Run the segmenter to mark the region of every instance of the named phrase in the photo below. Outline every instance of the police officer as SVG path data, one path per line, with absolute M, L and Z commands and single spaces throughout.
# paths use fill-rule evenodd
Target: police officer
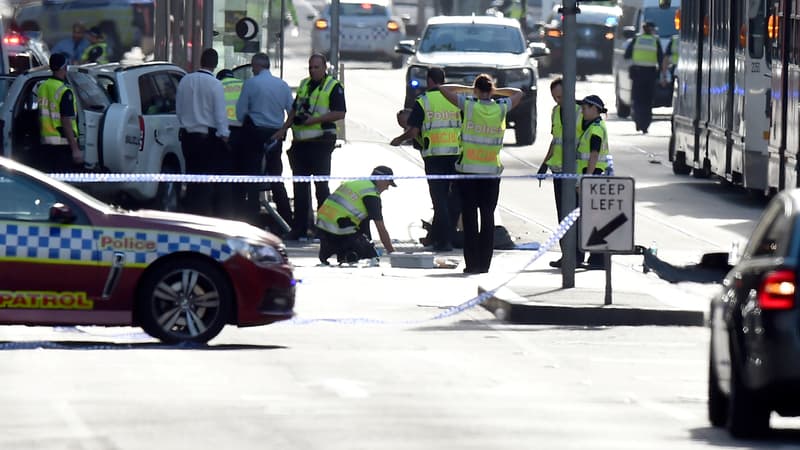
M 89 45 L 83 53 L 81 59 L 83 63 L 93 63 L 104 64 L 109 62 L 109 51 L 108 46 L 104 39 L 100 28 L 95 26 L 88 30 L 87 35 L 89 41 Z
M 356 180 L 343 182 L 323 203 L 319 209 L 316 224 L 317 232 L 320 239 L 319 260 L 326 265 L 328 258 L 335 254 L 339 263 L 354 263 L 361 259 L 376 258 L 378 254 L 367 233 L 370 225 L 370 220 L 374 222 L 382 243 L 387 253 L 395 251 L 382 217 L 382 206 L 380 194 L 391 186 L 397 187 L 392 178 L 393 170 L 386 166 L 376 166 L 371 174 L 381 176 L 381 180 Z
M 37 149 L 32 162 L 33 166 L 45 172 L 58 172 L 71 171 L 82 165 L 84 161 L 84 155 L 78 144 L 77 104 L 71 88 L 66 84 L 67 66 L 67 57 L 62 53 L 53 53 L 49 59 L 49 66 L 53 75 L 40 85 L 37 93 L 39 101 L 41 136 L 41 146 Z
M 666 85 L 674 79 L 674 72 L 679 60 L 680 34 L 674 34 L 671 38 L 669 43 L 665 51 L 661 66 L 661 76 L 662 84 Z
M 396 146 L 410 138 L 420 147 L 425 169 L 426 175 L 456 175 L 455 164 L 458 157 L 461 122 L 461 111 L 445 98 L 438 88 L 445 80 L 445 71 L 437 67 L 428 68 L 427 81 L 427 91 L 417 98 L 407 122 L 408 127 L 405 132 L 391 141 L 391 145 Z M 429 179 L 428 183 L 434 214 L 431 232 L 429 236 L 434 251 L 450 252 L 453 248 L 453 238 L 455 234 L 455 221 L 458 215 L 457 196 L 453 187 L 453 180 L 443 179 Z
M 340 82 L 326 73 L 327 61 L 322 54 L 313 54 L 308 61 L 309 77 L 302 80 L 298 88 L 292 108 L 282 128 L 272 138 L 283 140 L 289 127 L 292 127 L 293 139 L 288 155 L 293 176 L 330 175 L 332 153 L 336 144 L 336 121 L 344 119 L 346 112 L 344 90 Z M 287 238 L 291 240 L 308 238 L 309 218 L 312 214 L 311 205 L 311 183 L 301 181 L 293 183 L 294 197 L 294 212 L 292 224 L 292 231 Z M 317 205 L 322 205 L 330 193 L 327 181 L 316 181 L 315 186 Z
M 523 98 L 523 92 L 516 88 L 506 88 L 496 89 L 489 74 L 481 74 L 476 77 L 473 86 L 446 84 L 440 86 L 440 90 L 447 100 L 458 106 L 462 113 L 462 122 L 460 151 L 455 167 L 460 174 L 491 176 L 490 178 L 467 178 L 460 180 L 458 189 L 462 204 L 462 220 L 464 236 L 464 252 L 465 266 L 464 273 L 471 274 L 488 272 L 493 253 L 495 228 L 494 223 L 494 213 L 499 195 L 500 178 L 503 168 L 500 157 L 508 112 L 519 104 Z M 478 216 L 480 216 L 480 230 L 478 224 Z M 494 98 L 498 96 L 509 98 Z
M 632 81 L 632 111 L 637 130 L 647 134 L 652 118 L 652 107 L 655 88 L 659 76 L 663 55 L 658 36 L 654 35 L 655 23 L 647 21 L 643 26 L 643 33 L 632 39 L 625 51 L 624 58 L 632 61 L 629 74 Z
M 548 169 L 554 174 L 561 174 L 563 161 L 563 115 L 562 111 L 563 89 L 563 78 L 556 78 L 551 82 L 550 87 L 551 94 L 556 104 L 552 109 L 551 118 L 551 122 L 552 126 L 551 130 L 552 138 L 548 151 L 540 168 L 538 173 L 542 175 L 546 173 Z M 553 177 L 553 186 L 557 215 L 559 224 L 566 215 L 561 202 L 564 179 L 559 177 Z M 576 115 L 576 143 L 582 132 L 581 125 L 582 118 L 579 105 L 575 105 Z M 561 267 L 561 259 L 549 263 L 551 267 Z M 579 253 L 581 261 L 583 255 Z
M 176 94 L 176 115 L 179 120 L 181 145 L 186 164 L 186 174 L 226 174 L 231 172 L 231 160 L 228 150 L 229 131 L 224 90 L 221 82 L 215 78 L 213 72 L 219 62 L 216 50 L 208 48 L 201 53 L 200 69 L 183 77 L 179 83 Z M 231 195 L 229 186 L 220 183 L 200 182 L 189 182 L 185 206 L 187 212 L 225 217 L 230 214 Z
M 228 145 L 232 152 L 230 156 L 230 171 L 234 174 L 240 174 L 238 168 L 238 164 L 241 159 L 242 132 L 241 125 L 236 116 L 236 104 L 240 96 L 244 81 L 236 77 L 233 71 L 229 69 L 222 69 L 217 73 L 216 78 L 222 83 L 224 95 L 227 118 L 230 132 L 229 136 Z M 231 219 L 243 219 L 238 215 L 236 206 L 237 194 L 246 183 L 232 183 L 225 185 L 232 197 L 233 201 L 228 210 Z
M 581 107 L 582 121 L 581 125 L 582 131 L 577 145 L 576 162 L 577 173 L 581 175 L 601 175 L 607 170 L 609 153 L 608 136 L 605 122 L 601 114 L 608 112 L 598 95 L 590 95 L 577 102 Z M 598 253 L 591 253 L 585 267 L 589 269 L 604 269 L 604 256 Z M 583 262 L 583 254 L 579 252 L 578 265 Z
M 258 175 L 265 173 L 272 176 L 283 176 L 282 147 L 282 139 L 274 140 L 274 136 L 281 128 L 289 111 L 292 107 L 292 90 L 285 81 L 273 75 L 270 70 L 270 57 L 265 53 L 257 53 L 250 59 L 254 76 L 246 81 L 237 104 L 236 113 L 243 126 L 242 158 L 238 158 L 239 166 L 239 173 Z M 263 187 L 251 182 L 241 186 L 237 195 L 239 212 L 245 220 L 253 221 L 260 213 L 259 192 Z M 284 182 L 269 182 L 269 188 L 278 213 L 287 224 L 292 220 L 291 206 Z

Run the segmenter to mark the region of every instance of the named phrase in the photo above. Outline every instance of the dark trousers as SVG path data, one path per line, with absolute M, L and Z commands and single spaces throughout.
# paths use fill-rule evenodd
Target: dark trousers
M 317 228 L 316 233 L 320 240 L 319 258 L 321 262 L 325 263 L 331 256 L 336 255 L 338 263 L 354 263 L 361 259 L 377 257 L 377 252 L 374 246 L 367 236 L 360 232 L 347 235 L 337 235 Z
M 331 161 L 332 153 L 335 147 L 335 135 L 331 137 L 319 140 L 299 141 L 294 141 L 288 152 L 289 162 L 294 176 L 305 176 L 316 175 L 329 176 L 331 172 Z M 309 182 L 293 182 L 294 194 L 294 215 L 292 223 L 292 235 L 299 237 L 306 236 L 310 227 L 310 220 L 313 216 L 311 205 L 311 186 Z M 314 182 L 318 208 L 330 194 L 329 186 L 327 181 Z
M 602 253 L 590 253 L 587 261 L 586 262 L 587 264 L 597 266 L 604 264 L 604 257 Z M 577 266 L 584 262 L 584 252 L 579 251 L 580 241 L 577 245 L 578 250 L 577 257 Z M 603 171 L 596 167 L 593 173 L 595 175 L 602 175 Z M 580 200 L 576 190 L 576 205 L 580 206 Z M 580 216 L 577 223 L 579 227 L 582 226 L 582 216 Z M 587 173 L 585 167 L 583 173 Z M 580 240 L 580 230 L 578 234 Z
M 187 133 L 181 133 L 181 145 L 185 160 L 187 174 L 228 174 L 232 172 L 231 154 L 224 142 L 213 134 Z M 190 182 L 187 186 L 187 195 L 184 203 L 184 210 L 190 213 L 218 217 L 228 217 L 232 216 L 231 203 L 232 194 L 230 184 L 226 183 Z
M 456 192 L 453 180 L 436 180 L 428 179 L 428 185 L 434 213 L 430 237 L 434 247 L 452 247 L 454 237 L 456 229 L 455 224 L 460 213 L 460 200 Z M 458 155 L 447 156 L 432 156 L 423 158 L 426 175 L 456 175 L 455 165 Z
M 73 163 L 71 148 L 67 145 L 40 145 L 31 152 L 32 154 L 27 161 L 22 161 L 29 164 L 33 167 L 43 172 L 48 173 L 70 172 L 83 171 L 82 165 Z
M 658 77 L 658 70 L 654 67 L 650 67 L 632 66 L 630 75 L 632 82 L 632 112 L 637 130 L 647 131 L 652 121 L 652 107 L 655 88 Z
M 494 238 L 494 213 L 499 197 L 500 178 L 488 178 L 486 179 L 465 179 L 458 182 L 458 190 L 461 198 L 462 208 L 462 220 L 464 240 L 463 248 L 466 272 L 488 272 L 493 254 Z M 480 228 L 478 220 L 480 216 Z
M 277 129 L 247 125 L 241 128 L 241 138 L 238 146 L 237 173 L 244 175 L 268 175 L 279 176 L 283 175 L 282 148 L 280 143 L 273 147 L 265 154 L 264 146 L 271 138 Z M 272 199 L 275 203 L 278 214 L 289 224 L 292 216 L 290 202 L 284 182 L 269 182 L 266 187 L 260 183 L 240 183 L 235 190 L 235 200 L 237 216 L 246 221 L 256 223 L 260 211 L 259 194 L 261 190 L 269 189 L 272 195 Z

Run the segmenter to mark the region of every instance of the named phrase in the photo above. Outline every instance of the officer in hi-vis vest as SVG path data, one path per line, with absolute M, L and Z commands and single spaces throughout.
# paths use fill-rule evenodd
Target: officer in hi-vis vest
M 548 151 L 537 174 L 542 175 L 546 173 L 548 169 L 554 174 L 561 174 L 563 166 L 563 116 L 562 111 L 563 89 L 563 78 L 557 78 L 550 83 L 551 94 L 556 104 L 553 108 L 551 116 L 551 122 L 552 126 L 551 130 L 552 138 Z M 558 222 L 560 223 L 566 216 L 568 212 L 564 210 L 561 202 L 562 196 L 562 190 L 564 183 L 564 178 L 553 177 L 553 186 Z M 582 132 L 581 125 L 582 119 L 580 106 L 575 105 L 576 131 L 576 138 L 575 142 L 577 142 Z M 552 267 L 561 267 L 562 258 L 548 263 Z M 582 260 L 583 255 L 579 253 L 579 260 Z
M 445 71 L 437 67 L 428 68 L 427 81 L 427 91 L 417 98 L 408 118 L 406 131 L 391 141 L 391 145 L 396 146 L 409 139 L 413 139 L 417 143 L 422 154 L 426 175 L 456 175 L 455 163 L 458 157 L 461 127 L 461 111 L 444 97 L 438 87 L 445 82 Z M 434 251 L 443 252 L 452 251 L 457 219 L 460 211 L 454 180 L 446 179 L 428 179 L 428 185 L 434 213 L 431 230 L 428 237 Z
M 72 89 L 66 84 L 67 68 L 67 57 L 61 53 L 55 53 L 50 56 L 49 65 L 52 72 L 52 76 L 40 84 L 37 94 L 39 101 L 41 137 L 41 145 L 35 151 L 31 165 L 45 172 L 62 172 L 71 171 L 83 165 L 84 159 L 83 153 L 79 146 L 78 140 L 77 105 Z
M 602 114 L 607 112 L 603 102 L 598 95 L 590 95 L 577 102 L 581 107 L 582 120 L 581 127 L 582 131 L 577 143 L 576 162 L 577 175 L 602 175 L 608 168 L 609 153 L 608 134 Z M 603 255 L 599 253 L 590 253 L 586 266 L 582 264 L 584 255 L 579 253 L 577 264 L 588 269 L 601 269 L 605 268 Z
M 462 204 L 462 216 L 465 268 L 464 273 L 471 274 L 488 272 L 493 254 L 495 226 L 494 213 L 499 196 L 500 178 L 503 168 L 500 158 L 508 111 L 519 105 L 525 94 L 519 89 L 507 87 L 496 89 L 490 76 L 486 74 L 480 74 L 475 79 L 473 86 L 446 84 L 440 86 L 441 93 L 462 111 L 462 119 L 460 151 L 455 167 L 460 174 L 485 176 L 480 178 L 465 178 L 458 181 L 458 190 Z M 480 229 L 478 220 L 480 215 Z
M 339 263 L 354 263 L 362 259 L 372 258 L 377 263 L 378 254 L 369 237 L 370 220 L 375 224 L 382 244 L 387 253 L 394 253 L 394 248 L 383 221 L 380 194 L 391 186 L 395 186 L 392 169 L 386 166 L 376 166 L 372 172 L 373 176 L 380 176 L 381 179 L 344 181 L 324 202 L 318 211 L 316 225 L 318 235 L 320 239 L 319 258 L 322 264 L 328 265 L 327 259 L 335 254 Z
M 109 62 L 109 51 L 108 46 L 104 39 L 101 29 L 98 27 L 93 27 L 88 30 L 87 35 L 90 44 L 89 45 L 84 52 L 81 58 L 83 63 L 92 63 L 105 64 Z
M 663 55 L 658 36 L 654 34 L 655 30 L 655 23 L 646 21 L 643 25 L 643 33 L 632 39 L 625 51 L 624 58 L 632 61 L 629 74 L 632 81 L 632 113 L 636 126 L 636 130 L 646 134 L 652 121 L 652 107 L 655 89 L 659 76 Z

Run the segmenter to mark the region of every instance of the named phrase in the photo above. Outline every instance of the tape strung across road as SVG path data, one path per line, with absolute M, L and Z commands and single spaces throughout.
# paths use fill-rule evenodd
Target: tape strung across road
M 453 174 L 408 176 L 388 175 L 356 176 L 293 176 L 259 175 L 238 175 L 194 174 L 152 173 L 143 174 L 124 173 L 53 173 L 48 176 L 65 182 L 76 183 L 104 183 L 127 182 L 176 182 L 199 183 L 257 183 L 280 182 L 309 182 L 330 181 L 363 180 L 367 179 L 375 181 L 382 180 L 428 179 L 435 180 L 486 179 L 490 178 L 513 179 L 575 178 L 580 178 L 578 174 L 566 174 L 558 173 L 554 174 L 514 175 L 464 174 L 451 175 Z

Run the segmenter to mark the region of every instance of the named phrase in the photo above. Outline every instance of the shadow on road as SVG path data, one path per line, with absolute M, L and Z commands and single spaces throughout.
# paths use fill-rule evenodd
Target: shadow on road
M 192 350 L 215 351 L 246 350 L 275 350 L 288 348 L 284 346 L 272 345 L 228 344 L 211 345 L 197 344 L 184 344 L 170 345 L 157 342 L 146 342 L 126 343 L 95 341 L 76 341 L 72 340 L 46 341 L 0 341 L 0 350 L 19 350 L 42 349 L 65 350 Z
M 692 440 L 699 441 L 715 446 L 739 449 L 756 449 L 779 448 L 795 448 L 800 440 L 800 429 L 771 429 L 766 437 L 758 440 L 741 440 L 735 439 L 724 429 L 709 427 L 704 428 L 697 428 L 690 430 Z

